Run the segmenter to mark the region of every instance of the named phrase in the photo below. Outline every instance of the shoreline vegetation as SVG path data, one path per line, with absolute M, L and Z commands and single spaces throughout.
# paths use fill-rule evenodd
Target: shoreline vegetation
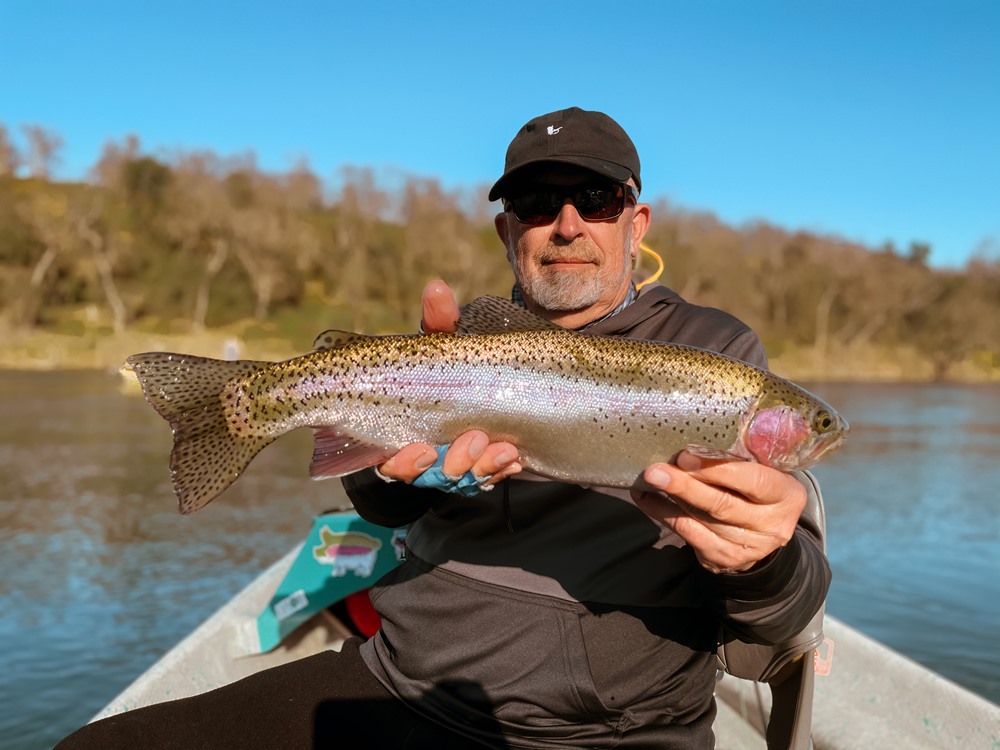
M 420 315 L 420 294 L 427 280 L 443 278 L 463 303 L 481 294 L 509 295 L 513 276 L 492 221 L 499 206 L 487 201 L 488 185 L 448 190 L 437 180 L 357 168 L 344 168 L 326 184 L 303 160 L 284 173 L 261 171 L 252 153 L 224 158 L 207 151 L 149 153 L 135 136 L 108 143 L 84 182 L 63 182 L 51 178 L 63 139 L 40 126 L 23 126 L 24 144 L 17 145 L 0 122 L 0 368 L 116 370 L 128 354 L 160 349 L 225 358 L 283 359 L 309 352 L 316 335 L 331 328 L 370 334 L 413 332 Z M 933 267 L 931 245 L 919 240 L 870 247 L 835 235 L 778 227 L 762 219 L 733 227 L 709 212 L 679 208 L 663 198 L 642 196 L 652 204 L 653 223 L 643 242 L 663 260 L 661 282 L 694 304 L 715 307 L 736 315 L 761 336 L 776 374 L 800 381 L 1000 382 L 1000 238 L 985 237 L 962 269 Z M 655 275 L 660 266 L 644 252 L 635 271 L 637 282 Z
M 251 359 L 267 361 L 280 361 L 308 353 L 312 349 L 307 342 L 298 347 L 288 339 L 256 329 L 251 339 L 243 338 L 243 326 L 234 326 L 195 333 L 147 332 L 132 330 L 119 334 L 74 334 L 39 332 L 28 335 L 7 331 L 0 346 L 0 369 L 30 371 L 75 370 L 97 370 L 112 373 L 119 371 L 126 357 L 143 351 L 168 351 L 222 359 Z M 781 376 L 797 382 L 930 383 L 980 384 L 1000 383 L 1000 368 L 989 362 L 966 361 L 950 368 L 948 378 L 941 379 L 935 372 L 934 363 L 921 354 L 917 347 L 901 346 L 891 350 L 870 348 L 830 352 L 825 356 L 809 349 L 791 349 L 770 358 L 771 369 Z

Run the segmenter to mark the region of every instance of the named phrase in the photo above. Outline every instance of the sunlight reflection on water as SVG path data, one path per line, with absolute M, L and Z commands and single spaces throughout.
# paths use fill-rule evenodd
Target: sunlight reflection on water
M 0 733 L 6 748 L 44 748 L 86 720 L 152 662 L 306 534 L 315 513 L 346 504 L 339 482 L 311 482 L 306 474 L 312 441 L 306 433 L 293 434 L 262 454 L 233 489 L 193 517 L 180 516 L 170 485 L 166 460 L 171 442 L 169 427 L 138 398 L 121 396 L 115 377 L 90 373 L 1 373 L 4 419 L 0 425 L 0 567 L 5 572 L 0 581 L 0 704 L 8 707 L 0 718 Z
M 9 749 L 46 747 L 86 720 L 152 662 L 303 536 L 316 512 L 345 504 L 339 482 L 311 482 L 306 476 L 312 440 L 304 431 L 283 439 L 260 455 L 237 485 L 194 517 L 180 516 L 168 477 L 169 428 L 138 398 L 122 396 L 115 376 L 89 373 L 0 373 L 4 420 L 0 421 L 0 652 L 0 734 Z M 872 636 L 995 701 L 1000 701 L 1000 655 L 984 646 L 1000 637 L 1000 521 L 997 498 L 1000 476 L 1000 387 L 813 385 L 813 389 L 847 416 L 853 429 L 845 447 L 815 470 L 825 491 L 834 582 L 828 611 Z
M 825 396 L 848 412 L 853 431 L 842 454 L 815 469 L 825 493 L 829 530 L 829 555 L 835 575 L 827 610 L 879 640 L 994 701 L 1000 701 L 1000 654 L 984 645 L 998 642 L 1000 631 L 1000 387 L 834 385 L 821 387 Z

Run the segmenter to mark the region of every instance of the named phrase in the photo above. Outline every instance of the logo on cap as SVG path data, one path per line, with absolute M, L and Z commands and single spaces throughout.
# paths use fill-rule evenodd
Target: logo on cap
M 559 133 L 563 126 L 557 128 L 550 125 L 547 127 L 547 131 L 548 135 L 554 135 Z

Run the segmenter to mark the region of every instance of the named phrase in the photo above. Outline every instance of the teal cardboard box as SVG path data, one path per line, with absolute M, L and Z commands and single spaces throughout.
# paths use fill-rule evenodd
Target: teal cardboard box
M 266 608 L 258 617 L 257 626 L 261 652 L 269 651 L 278 645 L 284 638 L 316 613 L 355 592 L 366 589 L 403 560 L 405 530 L 377 526 L 364 520 L 354 511 L 344 511 L 317 516 L 301 550 Z

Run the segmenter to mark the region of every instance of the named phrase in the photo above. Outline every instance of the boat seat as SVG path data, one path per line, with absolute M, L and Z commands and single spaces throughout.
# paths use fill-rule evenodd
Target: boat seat
M 754 644 L 741 641 L 723 628 L 717 651 L 721 669 L 728 675 L 769 685 L 771 692 L 771 710 L 765 733 L 768 750 L 811 750 L 812 707 L 815 678 L 814 660 L 810 654 L 824 642 L 823 625 L 825 607 L 821 607 L 805 629 L 791 639 L 775 645 Z M 808 472 L 794 472 L 807 489 L 807 503 L 799 523 L 819 542 L 825 553 L 826 543 L 826 520 L 821 491 L 814 477 Z

